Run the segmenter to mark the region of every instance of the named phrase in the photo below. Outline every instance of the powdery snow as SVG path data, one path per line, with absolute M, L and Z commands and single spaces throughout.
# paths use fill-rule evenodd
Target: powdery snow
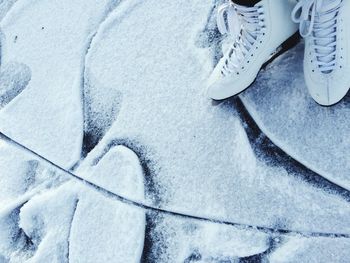
M 84 178 L 98 187 L 82 182 L 26 150 L 0 137 L 0 262 L 237 262 L 241 261 L 300 262 L 344 262 L 349 258 L 350 210 L 348 195 L 312 184 L 287 166 L 296 164 L 271 163 L 258 156 L 245 128 L 251 124 L 245 122 L 232 99 L 215 106 L 205 96 L 205 82 L 219 53 L 212 9 L 215 1 L 126 0 L 120 1 L 4 1 L 0 0 L 1 40 L 0 101 L 0 131 L 54 163 Z M 348 146 L 350 142 L 346 135 L 347 99 L 334 108 L 325 109 L 315 105 L 306 94 L 301 73 L 301 44 L 262 72 L 256 83 L 240 97 L 263 131 L 287 153 L 335 183 L 348 187 Z M 247 227 L 249 225 L 289 230 L 293 233 L 276 232 Z M 191 216 L 235 222 L 236 226 L 196 219 Z M 116 197 L 113 193 L 137 202 L 136 205 Z M 292 231 L 304 232 L 304 237 Z M 170 211 L 165 214 L 157 208 Z
M 82 139 L 83 119 L 82 121 L 81 84 L 82 58 L 87 48 L 89 37 L 96 29 L 99 23 L 105 16 L 113 2 L 105 1 L 95 1 L 91 0 L 78 2 L 66 1 L 31 1 L 25 0 L 16 2 L 7 14 L 1 23 L 2 32 L 1 53 L 1 61 L 2 69 L 15 62 L 23 64 L 22 75 L 27 71 L 26 67 L 30 67 L 31 79 L 26 88 L 0 112 L 0 123 L 1 131 L 23 143 L 61 165 L 69 169 L 80 157 Z M 12 72 L 4 81 L 10 82 L 16 72 Z
M 241 95 L 246 106 L 265 133 L 279 146 L 300 162 L 332 181 L 350 190 L 350 157 L 349 153 L 350 139 L 348 135 L 350 133 L 349 118 L 350 111 L 349 104 L 349 95 L 337 105 L 330 107 L 322 107 L 316 104 L 309 95 L 304 80 L 302 62 L 304 45 L 300 44 L 295 48 L 277 59 L 268 69 L 262 72 L 253 86 Z
M 69 248 L 70 250 L 69 258 L 70 262 L 92 263 L 99 262 L 140 262 L 143 249 L 145 232 L 145 211 L 114 200 L 110 200 L 93 191 L 87 191 L 80 195 L 80 198 L 72 225 Z
M 161 207 L 190 214 L 272 227 L 278 224 L 283 228 L 327 232 L 349 231 L 349 221 L 350 207 L 347 201 L 309 186 L 282 168 L 271 167 L 256 159 L 234 107 L 229 103 L 224 103 L 214 108 L 204 94 L 204 82 L 211 69 L 207 62 L 208 50 L 199 48 L 200 33 L 206 26 L 211 3 L 203 1 L 192 2 L 166 1 L 147 1 L 142 3 L 130 1 L 119 8 L 105 22 L 92 42 L 87 58 L 86 71 L 89 77 L 89 89 L 98 89 L 109 86 L 122 93 L 121 107 L 115 121 L 100 143 L 90 154 L 87 159 L 95 160 L 114 141 L 127 145 L 140 145 L 146 147 L 144 158 L 153 160 L 151 177 L 158 190 L 149 189 L 147 203 Z M 101 95 L 95 99 L 99 101 L 120 100 L 120 95 L 106 97 Z
M 334 240 L 325 238 L 309 238 L 293 237 L 283 240 L 281 248 L 272 253 L 269 258 L 270 262 L 275 263 L 290 263 L 295 262 L 306 263 L 313 262 L 317 263 L 336 262 L 346 262 L 350 255 L 349 247 L 350 243 L 349 239 L 338 239 Z

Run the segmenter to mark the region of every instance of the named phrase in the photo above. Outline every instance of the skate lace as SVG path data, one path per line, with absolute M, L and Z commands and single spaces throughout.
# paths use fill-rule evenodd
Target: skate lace
M 292 12 L 292 18 L 295 23 L 300 23 L 299 30 L 302 37 L 311 37 L 312 48 L 315 53 L 316 60 L 315 62 L 322 73 L 329 73 L 333 71 L 336 65 L 337 32 L 337 16 L 343 0 L 300 0 L 296 5 Z
M 265 33 L 263 6 L 246 7 L 237 5 L 230 1 L 229 1 L 218 7 L 217 24 L 218 28 L 221 34 L 227 34 L 232 35 L 235 40 L 230 49 L 225 56 L 225 63 L 222 69 L 221 74 L 226 75 L 235 72 L 239 75 L 238 69 L 241 65 L 247 53 L 251 50 L 259 36 Z

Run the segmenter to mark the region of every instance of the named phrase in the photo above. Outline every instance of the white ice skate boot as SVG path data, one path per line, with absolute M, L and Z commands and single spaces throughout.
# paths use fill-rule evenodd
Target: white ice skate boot
M 345 96 L 349 89 L 350 85 L 350 0 L 300 0 L 292 12 L 292 19 L 296 22 L 300 22 L 300 33 L 305 39 L 304 68 L 304 72 L 306 84 L 311 95 L 316 102 L 322 105 L 327 106 L 337 103 Z
M 239 93 L 250 86 L 254 81 L 258 73 L 262 66 L 281 50 L 282 44 L 287 42 L 297 31 L 297 27 L 289 17 L 296 3 L 294 0 L 263 0 L 251 7 L 241 6 L 229 1 L 219 7 L 217 20 L 218 28 L 221 33 L 228 33 L 234 36 L 235 41 L 215 68 L 208 81 L 208 88 L 207 92 L 209 97 L 215 100 L 221 100 L 230 97 Z

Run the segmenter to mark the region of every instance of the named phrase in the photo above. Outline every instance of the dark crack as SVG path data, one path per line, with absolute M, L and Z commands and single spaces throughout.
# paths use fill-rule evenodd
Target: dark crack
M 239 97 L 240 96 L 236 96 L 224 101 L 214 102 L 214 104 L 227 103 L 236 109 L 247 134 L 251 145 L 257 157 L 268 165 L 282 167 L 290 174 L 325 192 L 341 196 L 343 198 L 347 201 L 350 201 L 350 191 L 347 189 L 329 180 L 305 166 L 293 158 L 280 148 L 275 145 L 261 130 Z M 197 41 L 203 44 L 200 47 L 214 50 L 212 58 L 215 66 L 222 55 L 221 40 L 217 28 L 213 20 L 215 16 L 216 7 L 214 5 L 205 27 L 201 33 Z M 262 67 L 264 68 L 275 59 L 279 55 L 295 46 L 298 42 L 300 38 L 298 34 L 294 34 L 289 40 L 284 43 L 281 50 Z
M 284 237 L 279 234 L 269 235 L 267 242 L 268 242 L 268 248 L 264 251 L 260 253 L 253 255 L 242 257 L 239 259 L 239 263 L 267 263 L 269 262 L 268 257 L 280 247 L 283 242 L 283 238 Z M 275 227 L 277 228 L 282 227 L 280 223 L 276 221 Z
M 67 242 L 67 249 L 66 258 L 68 263 L 70 262 L 70 241 L 72 226 L 73 222 L 77 209 L 79 201 L 79 200 L 78 198 L 75 202 L 71 218 L 69 230 Z
M 271 166 L 283 167 L 289 174 L 300 179 L 309 184 L 325 192 L 341 196 L 343 198 L 350 203 L 350 191 L 332 182 L 308 168 L 294 159 L 271 141 L 261 130 L 249 113 L 242 102 L 237 96 L 228 100 L 229 104 L 236 108 L 251 145 L 257 157 L 262 161 Z
M 100 30 L 102 25 L 119 5 L 122 0 L 112 0 L 109 8 L 104 17 L 100 22 L 95 32 L 91 34 L 87 41 L 86 49 L 82 57 L 83 64 L 81 70 L 81 92 L 83 108 L 84 122 L 82 149 L 81 155 L 84 159 L 90 151 L 95 147 L 112 125 L 118 114 L 121 105 L 122 95 L 119 91 L 116 91 L 114 87 L 109 89 L 108 95 L 111 103 L 107 105 L 108 110 L 104 110 L 102 114 L 99 110 L 94 108 L 96 106 L 98 109 L 99 103 L 97 102 L 95 106 L 91 94 L 94 91 L 91 88 L 91 72 L 88 72 L 87 63 L 87 58 L 94 40 Z M 99 90 L 104 90 L 110 87 L 104 87 L 100 84 L 97 84 L 100 86 Z M 96 83 L 98 79 L 94 79 Z M 110 99 L 113 96 L 113 100 Z
M 133 201 L 125 197 L 112 192 L 89 181 L 63 168 L 32 150 L 12 139 L 1 132 L 0 133 L 0 138 L 18 147 L 23 150 L 36 156 L 43 161 L 59 170 L 65 174 L 71 177 L 103 195 L 104 196 L 120 202 L 147 210 L 157 212 L 166 215 L 174 216 L 180 218 L 185 218 L 197 220 L 205 222 L 228 225 L 233 226 L 239 229 L 245 230 L 249 230 L 258 231 L 269 234 L 288 235 L 298 235 L 304 237 L 317 237 L 340 238 L 350 238 L 350 233 L 320 232 L 294 230 L 285 228 L 278 228 L 248 224 L 243 223 L 217 219 L 208 217 L 201 217 L 183 213 L 174 211 L 167 210 L 162 208 L 156 207 L 139 202 Z

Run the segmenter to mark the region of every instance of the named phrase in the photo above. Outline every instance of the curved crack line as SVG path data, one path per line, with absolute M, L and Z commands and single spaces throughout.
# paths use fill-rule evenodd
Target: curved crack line
M 263 159 L 264 162 L 270 165 L 276 163 L 276 161 L 286 169 L 291 174 L 307 183 L 324 191 L 339 195 L 347 201 L 350 202 L 350 189 L 332 179 L 331 176 L 326 176 L 321 172 L 308 166 L 298 158 L 289 154 L 273 140 L 267 134 L 258 124 L 258 123 L 253 116 L 254 116 L 247 106 L 243 98 L 239 96 L 235 96 L 226 100 L 218 101 L 218 103 L 214 103 L 214 105 L 223 103 L 225 101 L 232 105 L 237 111 L 247 135 L 253 150 L 258 158 Z M 214 49 L 221 57 L 222 53 L 219 34 L 217 28 L 211 30 L 214 32 L 209 33 L 208 24 L 207 22 L 206 28 L 203 32 L 213 37 L 208 43 L 212 43 Z M 283 47 L 279 53 L 264 64 L 263 69 L 281 55 L 296 45 L 299 38 L 298 35 L 294 35 Z M 218 58 L 216 55 L 213 59 L 214 66 L 218 63 Z M 252 86 L 256 83 L 256 79 L 251 85 Z
M 69 231 L 68 235 L 67 244 L 67 256 L 66 254 L 67 262 L 69 263 L 70 261 L 70 241 L 72 240 L 70 240 L 72 228 L 73 223 L 77 209 L 79 202 L 80 201 L 79 198 L 75 200 L 74 208 L 73 211 L 70 223 Z
M 223 100 L 233 105 L 237 110 L 237 111 L 252 147 L 257 157 L 263 159 L 264 162 L 272 166 L 277 161 L 281 165 L 292 175 L 299 178 L 305 182 L 313 186 L 333 194 L 337 194 L 350 203 L 350 189 L 335 180 L 330 176 L 324 175 L 324 172 L 318 171 L 314 167 L 310 167 L 299 158 L 288 153 L 276 142 L 270 138 L 265 130 L 260 127 L 255 119 L 253 114 L 245 102 L 244 97 L 234 96 L 227 100 Z M 207 48 L 212 46 L 216 54 L 212 58 L 214 66 L 218 63 L 219 58 L 223 56 L 221 46 L 221 39 L 217 27 L 211 28 L 209 21 L 214 14 L 215 6 L 211 12 L 203 33 L 208 36 L 207 46 L 202 46 Z M 275 59 L 297 44 L 299 36 L 296 34 L 284 45 L 279 53 L 264 64 L 263 69 Z M 254 85 L 255 81 L 250 85 Z M 223 102 L 219 100 L 219 104 Z
M 99 32 L 103 24 L 107 21 L 109 17 L 118 6 L 121 1 L 122 0 L 111 0 L 110 3 L 110 7 L 109 9 L 99 23 L 96 28 L 96 30 L 89 35 L 86 42 L 85 51 L 82 56 L 81 60 L 80 79 L 80 85 L 79 83 L 82 105 L 82 113 L 84 122 L 83 125 L 83 135 L 81 145 L 82 145 L 81 156 L 83 157 L 87 155 L 87 153 L 85 154 L 86 150 L 84 146 L 85 135 L 87 127 L 86 127 L 88 122 L 85 122 L 85 117 L 87 109 L 86 101 L 85 98 L 86 72 L 87 59 L 93 42 L 96 36 Z
M 348 202 L 350 202 L 350 190 L 334 182 L 311 169 L 290 155 L 272 141 L 261 129 L 243 102 L 239 97 L 234 97 L 227 102 L 231 104 L 236 108 L 251 145 L 257 157 L 263 159 L 264 162 L 272 166 L 277 164 L 285 168 L 288 173 L 315 187 L 332 194 L 338 195 Z
M 291 174 L 296 177 L 298 177 L 305 182 L 323 190 L 340 196 L 350 203 L 350 190 L 342 185 L 319 173 L 298 160 L 293 156 L 292 156 L 285 151 L 270 138 L 260 127 L 240 97 L 235 97 L 228 102 L 231 103 L 236 107 L 238 114 L 242 121 L 252 147 L 258 157 L 261 157 L 269 164 L 277 163 L 282 166 Z
M 106 189 L 75 174 L 58 165 L 32 150 L 20 143 L 12 139 L 0 131 L 0 138 L 14 145 L 27 152 L 32 154 L 41 160 L 59 170 L 65 174 L 76 180 L 97 191 L 104 196 L 113 200 L 119 201 L 145 210 L 158 212 L 166 215 L 202 221 L 212 223 L 228 225 L 244 230 L 257 230 L 266 234 L 291 235 L 289 236 L 296 235 L 304 237 L 317 237 L 340 238 L 350 238 L 350 234 L 346 233 L 320 232 L 316 232 L 278 228 L 235 222 L 207 217 L 202 217 L 165 209 L 156 207 L 139 202 L 117 194 Z
M 122 0 L 112 0 L 111 5 L 109 9 L 106 13 L 104 17 L 100 22 L 95 31 L 90 34 L 87 40 L 85 51 L 81 58 L 80 85 L 79 83 L 82 104 L 83 126 L 83 134 L 81 144 L 81 157 L 85 158 L 90 151 L 94 148 L 104 135 L 109 128 L 108 126 L 101 136 L 92 148 L 89 144 L 89 137 L 88 133 L 89 129 L 89 120 L 85 120 L 88 110 L 88 106 L 86 102 L 86 95 L 85 88 L 87 84 L 87 72 L 86 68 L 88 63 L 89 55 L 91 50 L 94 46 L 96 41 L 99 40 L 99 35 L 104 33 L 111 25 L 116 19 L 118 21 L 128 14 L 126 11 L 130 12 L 134 7 L 143 1 L 132 1 L 126 2 Z M 72 167 L 77 167 L 81 160 L 80 160 Z M 119 6 L 121 10 L 118 12 L 114 12 Z

